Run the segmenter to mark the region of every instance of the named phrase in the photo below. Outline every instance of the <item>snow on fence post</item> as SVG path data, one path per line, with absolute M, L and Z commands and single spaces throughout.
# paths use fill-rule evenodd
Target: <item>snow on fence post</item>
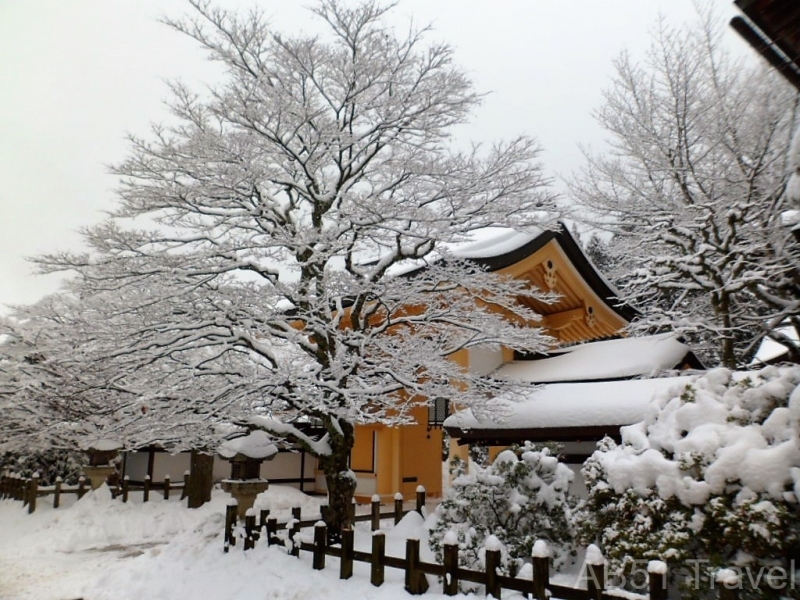
M 587 595 L 590 600 L 601 600 L 605 589 L 605 559 L 600 549 L 592 543 L 587 549 L 585 561 L 587 590 Z
M 145 475 L 143 486 L 143 503 L 149 502 L 149 497 L 151 484 L 151 480 L 150 475 Z
M 650 600 L 667 600 L 667 576 L 668 568 L 665 562 L 658 560 L 652 560 L 648 562 L 647 570 L 648 572 L 648 578 L 649 594 Z
M 170 493 L 171 483 L 170 475 L 168 474 L 164 476 L 164 481 L 163 496 L 164 500 L 169 500 Z
M 34 512 L 36 508 L 37 498 L 38 492 L 39 476 L 39 472 L 34 472 L 31 478 L 29 483 L 28 496 L 28 513 L 30 514 Z
M 319 521 L 315 523 L 314 532 L 314 546 L 312 564 L 312 568 L 315 570 L 323 570 L 325 567 L 325 562 L 327 539 L 327 527 L 324 521 Z
M 426 576 L 418 567 L 420 560 L 420 542 L 418 539 L 408 538 L 406 542 L 405 588 L 407 592 L 413 595 L 420 595 L 425 593 L 428 588 L 428 584 Z
M 416 510 L 420 515 L 425 516 L 423 513 L 423 509 L 426 503 L 426 490 L 424 486 L 420 485 L 416 489 Z
M 373 586 L 380 586 L 384 583 L 385 547 L 385 533 L 379 530 L 375 530 L 372 536 L 371 561 L 371 570 L 370 580 Z
M 255 542 L 255 512 L 253 508 L 249 508 L 246 512 L 245 521 L 245 539 L 243 547 L 244 551 L 254 548 Z
M 53 508 L 55 509 L 59 508 L 60 504 L 60 498 L 63 481 L 61 477 L 57 476 L 55 480 L 54 487 L 54 491 Z
M 354 532 L 353 528 L 346 528 L 341 530 L 341 549 L 340 572 L 340 579 L 348 579 L 352 577 L 353 573 L 353 568 Z
M 394 523 L 397 525 L 403 516 L 403 505 L 404 499 L 402 494 L 398 492 L 394 497 Z
M 85 495 L 86 491 L 86 479 L 84 475 L 80 475 L 78 482 L 78 489 L 77 494 L 79 501 Z
M 122 502 L 127 504 L 129 497 L 129 491 L 130 487 L 129 476 L 125 475 L 123 479 L 122 486 Z
M 547 591 L 549 584 L 550 550 L 545 540 L 537 540 L 534 544 L 532 551 L 533 583 L 533 593 L 535 600 L 546 600 L 548 594 Z
M 375 532 L 380 529 L 380 497 L 376 494 L 371 497 L 371 531 Z
M 486 595 L 491 596 L 498 600 L 501 598 L 501 587 L 498 575 L 498 570 L 500 566 L 502 545 L 498 538 L 492 534 L 486 537 L 485 546 L 485 565 L 486 587 Z
M 715 579 L 718 589 L 718 600 L 734 600 L 738 597 L 737 590 L 740 586 L 740 581 L 738 573 L 732 569 L 721 569 L 715 574 Z
M 443 565 L 444 569 L 443 588 L 444 595 L 451 596 L 455 596 L 458 592 L 459 583 L 458 572 L 458 538 L 456 533 L 451 530 L 446 533 L 443 540 Z
M 230 546 L 235 546 L 234 528 L 236 524 L 237 518 L 238 503 L 235 498 L 230 498 L 226 507 L 224 542 L 224 551 L 228 552 Z

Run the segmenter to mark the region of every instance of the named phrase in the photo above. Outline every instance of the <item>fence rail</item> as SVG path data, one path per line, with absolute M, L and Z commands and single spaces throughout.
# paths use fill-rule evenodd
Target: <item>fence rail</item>
M 61 478 L 57 478 L 53 486 L 40 486 L 37 474 L 30 478 L 24 478 L 17 475 L 5 475 L 0 478 L 0 499 L 12 499 L 22 501 L 24 506 L 28 506 L 28 512 L 32 514 L 36 510 L 39 498 L 53 496 L 53 508 L 60 508 L 61 498 L 64 494 L 75 494 L 80 500 L 91 488 L 90 482 L 82 475 L 75 486 L 65 486 Z M 185 473 L 183 481 L 172 483 L 168 474 L 161 483 L 151 483 L 149 477 L 141 483 L 133 483 L 126 477 L 120 485 L 110 486 L 112 497 L 119 498 L 124 502 L 128 502 L 131 492 L 141 491 L 143 502 L 148 502 L 152 491 L 158 492 L 165 500 L 169 500 L 172 493 L 176 491 L 181 491 L 181 499 L 185 498 L 188 490 L 189 474 Z
M 439 577 L 444 595 L 453 596 L 458 594 L 460 582 L 469 582 L 484 586 L 486 595 L 500 600 L 503 589 L 541 600 L 553 597 L 565 600 L 618 600 L 622 591 L 606 587 L 606 572 L 604 564 L 586 564 L 586 588 L 575 588 L 550 583 L 550 559 L 546 556 L 533 556 L 529 570 L 514 577 L 499 574 L 501 550 L 486 549 L 485 568 L 479 571 L 458 566 L 458 544 L 444 544 L 442 564 L 422 561 L 420 557 L 420 541 L 415 539 L 406 540 L 405 557 L 388 556 L 385 551 L 385 533 L 380 530 L 380 520 L 392 519 L 396 524 L 404 514 L 402 497 L 397 495 L 393 511 L 381 513 L 379 500 L 373 500 L 369 514 L 355 515 L 355 521 L 372 521 L 372 546 L 370 552 L 354 549 L 354 532 L 352 528 L 342 530 L 340 543 L 333 546 L 329 542 L 327 525 L 315 519 L 302 520 L 301 508 L 292 508 L 292 519 L 282 524 L 270 515 L 270 510 L 262 510 L 257 523 L 255 510 L 249 510 L 243 528 L 237 524 L 237 506 L 233 502 L 227 507 L 224 542 L 226 553 L 241 540 L 244 550 L 249 550 L 262 540 L 269 545 L 283 545 L 293 556 L 299 556 L 301 551 L 312 553 L 312 569 L 321 570 L 326 567 L 326 556 L 339 558 L 339 578 L 346 579 L 352 578 L 354 562 L 370 564 L 370 582 L 377 587 L 384 583 L 386 567 L 404 571 L 404 587 L 411 594 L 418 595 L 427 592 L 429 585 L 426 575 Z M 667 600 L 667 574 L 658 568 L 648 573 L 648 588 L 646 592 L 651 600 Z M 718 585 L 718 598 L 732 600 L 737 597 L 737 590 Z M 425 503 L 424 494 L 418 496 L 416 510 L 420 512 Z M 301 536 L 301 529 L 313 527 L 313 536 Z M 285 538 L 278 535 L 279 531 L 287 531 Z

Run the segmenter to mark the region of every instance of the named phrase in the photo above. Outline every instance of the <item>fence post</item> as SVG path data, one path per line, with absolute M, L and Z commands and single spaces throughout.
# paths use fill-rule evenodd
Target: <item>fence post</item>
M 254 533 L 255 535 L 255 512 L 253 508 L 249 508 L 246 512 L 245 521 L 245 531 L 246 535 L 243 548 L 245 551 L 254 548 L 255 542 Z
M 37 498 L 38 492 L 39 476 L 39 472 L 34 472 L 30 480 L 28 494 L 28 513 L 30 514 L 34 512 L 36 508 Z
M 371 531 L 375 532 L 380 529 L 380 497 L 376 494 L 371 497 Z
M 261 509 L 259 515 L 259 530 L 262 530 L 266 528 L 268 519 L 269 518 L 270 510 L 268 509 Z
M 649 596 L 650 600 L 667 600 L 667 564 L 659 560 L 651 560 L 648 564 L 648 578 Z
M 15 499 L 18 500 L 23 501 L 23 507 L 26 503 L 26 496 L 27 484 L 25 479 L 20 475 L 18 475 L 16 482 Z
M 717 585 L 719 600 L 735 600 L 738 596 L 737 589 L 740 583 L 738 574 L 733 569 L 720 569 L 715 576 L 715 581 Z
M 61 490 L 63 482 L 62 478 L 59 476 L 55 479 L 54 491 L 53 508 L 55 509 L 59 508 L 60 504 L 60 500 Z
M 267 519 L 267 539 L 268 547 L 276 543 L 277 524 L 277 520 L 274 516 Z
M 420 541 L 417 539 L 406 539 L 406 555 L 405 588 L 407 592 L 413 595 L 422 595 L 428 588 L 428 583 L 424 573 L 418 570 L 418 566 L 420 559 Z
M 190 484 L 190 471 L 186 470 L 184 473 L 183 482 L 183 487 L 180 499 L 183 500 L 188 496 L 188 492 Z
M 143 486 L 143 503 L 149 502 L 149 497 L 151 484 L 151 480 L 150 475 L 146 475 L 144 479 Z
M 7 488 L 7 479 L 8 479 L 6 475 L 2 475 L 1 477 L 0 475 L 0 499 L 4 499 L 6 498 Z
M 319 521 L 315 524 L 314 533 L 314 547 L 312 563 L 312 568 L 315 570 L 321 570 L 325 568 L 325 554 L 327 542 L 327 527 L 324 521 Z
M 403 516 L 403 505 L 404 499 L 402 494 L 398 492 L 394 497 L 394 523 L 397 525 Z
M 384 583 L 385 543 L 385 536 L 384 532 L 378 530 L 373 533 L 372 538 L 371 569 L 371 574 L 370 580 L 373 586 L 380 586 Z
M 170 493 L 171 481 L 170 477 L 168 474 L 164 476 L 164 483 L 163 496 L 164 500 L 169 500 Z
M 238 502 L 233 498 L 228 501 L 226 508 L 225 523 L 224 547 L 224 551 L 228 552 L 230 546 L 235 546 L 234 528 L 236 524 L 237 518 Z
M 123 479 L 122 486 L 122 499 L 123 503 L 127 503 L 129 498 L 129 476 L 125 475 Z
M 340 572 L 340 579 L 348 579 L 352 577 L 353 573 L 353 563 L 354 533 L 353 528 L 344 528 L 341 533 L 341 549 Z
M 21 479 L 21 484 L 20 489 L 21 499 L 23 502 L 23 507 L 28 505 L 30 497 L 30 491 L 31 478 Z
M 587 548 L 585 563 L 586 563 L 587 595 L 590 600 L 602 600 L 602 596 L 605 589 L 605 560 L 603 554 L 597 546 L 593 544 Z
M 532 555 L 533 577 L 533 593 L 535 600 L 546 600 L 547 596 L 547 589 L 549 585 L 549 570 L 550 552 L 546 542 L 543 540 L 537 540 L 533 547 Z
M 486 538 L 485 547 L 485 561 L 486 593 L 487 596 L 493 596 L 496 600 L 500 600 L 501 596 L 501 588 L 498 576 L 498 571 L 501 561 L 501 544 L 497 537 L 491 535 Z
M 355 521 L 356 506 L 356 502 L 355 498 L 352 498 L 350 506 L 348 512 L 349 521 L 351 524 L 351 526 L 354 525 Z
M 78 488 L 77 495 L 79 500 L 85 495 L 86 491 L 86 480 L 85 476 L 81 475 L 78 481 Z
M 416 510 L 420 515 L 425 516 L 423 513 L 423 509 L 426 503 L 426 490 L 424 486 L 421 485 L 416 488 Z
M 298 538 L 300 531 L 301 511 L 301 507 L 294 507 L 292 510 L 292 525 L 289 531 L 288 537 L 291 544 L 291 549 L 290 553 L 292 556 L 299 557 L 300 553 L 300 542 Z
M 458 576 L 458 540 L 456 534 L 451 531 L 445 534 L 443 549 L 443 566 L 445 571 L 443 589 L 443 593 L 448 596 L 455 596 L 458 592 L 459 581 Z

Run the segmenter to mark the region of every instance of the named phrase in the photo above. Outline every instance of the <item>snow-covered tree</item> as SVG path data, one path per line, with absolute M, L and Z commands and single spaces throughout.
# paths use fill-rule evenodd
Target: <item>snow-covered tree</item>
M 513 348 L 542 349 L 543 337 L 535 327 L 535 315 L 516 300 L 520 294 L 536 292 L 457 257 L 458 245 L 482 227 L 544 225 L 553 202 L 536 161 L 537 144 L 525 137 L 464 153 L 450 149 L 450 133 L 480 101 L 446 44 L 426 42 L 426 30 L 395 31 L 384 18 L 389 8 L 370 1 L 355 5 L 323 0 L 312 10 L 327 32 L 316 36 L 273 33 L 256 11 L 242 18 L 198 0 L 194 19 L 168 22 L 195 39 L 225 68 L 225 82 L 200 96 L 175 83 L 172 125 L 156 127 L 149 139 L 132 138 L 131 157 L 114 170 L 122 179 L 119 205 L 108 221 L 87 231 L 90 253 L 41 257 L 43 270 L 76 269 L 74 295 L 91 308 L 91 338 L 78 367 L 96 370 L 95 377 L 113 383 L 115 398 L 140 396 L 138 414 L 131 403 L 116 405 L 130 424 L 151 417 L 179 429 L 188 422 L 237 422 L 291 439 L 316 456 L 327 480 L 332 529 L 346 524 L 356 481 L 348 466 L 356 423 L 409 423 L 410 408 L 434 397 L 452 398 L 463 404 L 483 404 L 504 384 L 464 373 L 448 356 L 466 347 L 501 343 Z M 308 434 L 309 423 L 325 432 L 320 437 Z
M 469 568 L 477 568 L 483 566 L 485 541 L 488 536 L 494 535 L 503 545 L 502 564 L 505 573 L 515 574 L 532 552 L 534 543 L 539 540 L 545 540 L 554 555 L 556 569 L 569 563 L 574 555 L 571 513 L 576 501 L 568 492 L 573 476 L 572 471 L 551 454 L 548 448 L 528 444 L 501 452 L 490 465 L 471 464 L 468 471 L 462 460 L 456 463 L 451 487 L 436 511 L 436 521 L 429 538 L 431 547 L 441 562 L 444 544 L 449 540 L 459 544 L 459 563 Z
M 685 567 L 687 594 L 709 589 L 709 579 L 719 567 L 749 568 L 749 575 L 741 578 L 749 597 L 775 597 L 778 593 L 766 575 L 775 566 L 774 575 L 791 572 L 791 560 L 800 550 L 800 367 L 770 367 L 748 374 L 716 369 L 684 386 L 679 386 L 655 398 L 644 421 L 622 429 L 621 446 L 606 438 L 582 469 L 590 494 L 576 514 L 584 543 L 601 543 L 613 574 L 627 577 L 645 574 L 644 560 L 663 560 L 673 567 Z
M 791 205 L 783 191 L 788 176 L 787 151 L 796 119 L 798 93 L 762 64 L 755 67 L 730 57 L 720 38 L 725 29 L 707 14 L 693 28 L 679 29 L 660 22 L 644 62 L 624 53 L 615 63 L 616 73 L 596 117 L 610 135 L 608 152 L 587 154 L 587 164 L 571 182 L 571 191 L 577 203 L 576 218 L 614 233 L 609 249 L 618 256 L 615 277 L 627 301 L 640 308 L 645 318 L 638 324 L 646 328 L 674 328 L 699 341 L 707 362 L 731 367 L 748 363 L 764 334 L 787 341 L 776 328 L 787 319 L 796 319 L 800 294 L 795 243 L 781 216 Z M 800 358 L 794 344 L 788 343 L 794 355 Z

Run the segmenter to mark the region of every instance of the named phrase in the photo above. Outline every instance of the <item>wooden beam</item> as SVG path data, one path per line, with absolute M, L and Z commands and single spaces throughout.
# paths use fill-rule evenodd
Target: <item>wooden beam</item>
M 540 324 L 544 327 L 551 330 L 557 331 L 568 327 L 577 321 L 581 321 L 585 318 L 586 312 L 582 306 L 578 308 L 572 309 L 550 314 L 543 315 Z

